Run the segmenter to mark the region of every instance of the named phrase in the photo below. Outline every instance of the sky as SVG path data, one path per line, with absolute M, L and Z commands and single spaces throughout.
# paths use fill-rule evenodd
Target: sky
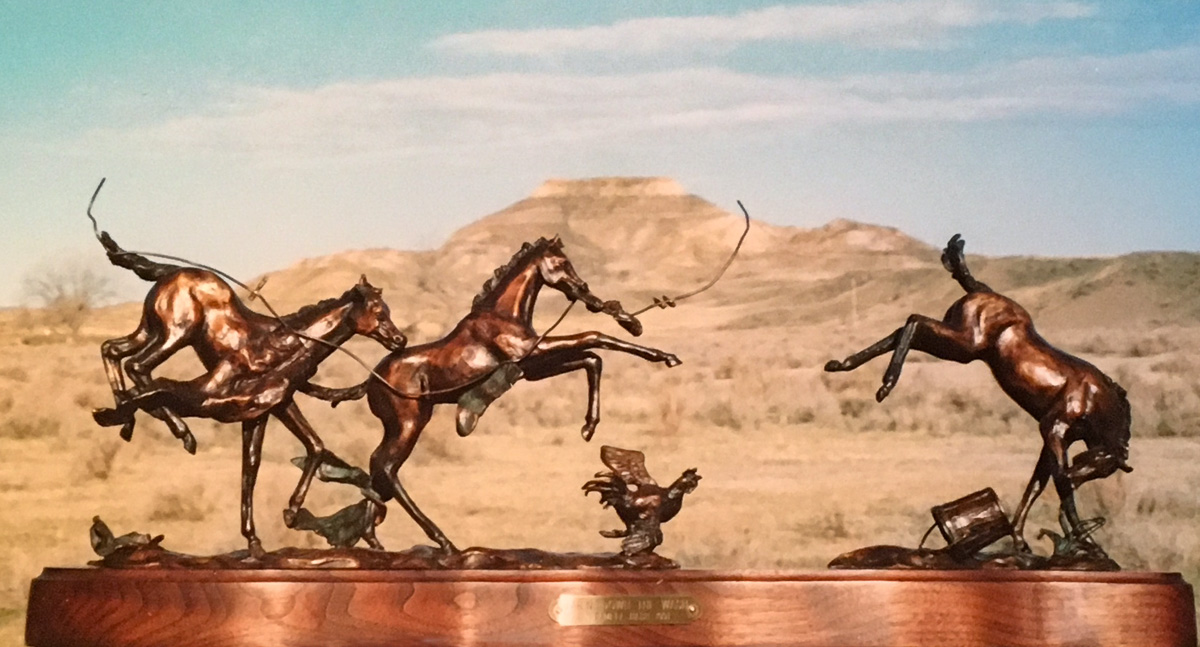
M 184 256 L 246 278 L 310 257 L 363 248 L 430 249 L 460 227 L 521 199 L 550 177 L 667 176 L 727 210 L 742 200 L 755 218 L 775 224 L 817 228 L 835 217 L 892 226 L 937 246 L 960 231 L 974 253 L 1106 256 L 1142 250 L 1200 251 L 1200 0 L 1121 1 L 921 0 L 836 2 L 571 1 L 518 0 L 411 2 L 71 2 L 8 0 L 0 3 L 0 254 L 0 307 L 20 304 L 22 276 L 63 263 L 95 265 L 117 280 L 119 298 L 138 298 L 145 286 L 107 267 L 84 212 L 100 177 L 108 178 L 94 208 L 101 226 L 126 248 Z

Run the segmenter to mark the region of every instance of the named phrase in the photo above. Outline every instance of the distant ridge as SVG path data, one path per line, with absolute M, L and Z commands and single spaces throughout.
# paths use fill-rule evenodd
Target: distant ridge
M 342 293 L 363 275 L 383 289 L 396 319 L 413 325 L 414 341 L 428 340 L 442 333 L 467 310 L 478 287 L 524 243 L 559 234 L 574 265 L 598 296 L 638 307 L 660 294 L 677 294 L 705 283 L 726 258 L 742 229 L 741 216 L 688 192 L 679 182 L 667 177 L 599 177 L 547 180 L 522 199 L 453 233 L 439 249 L 419 252 L 384 249 L 348 251 L 305 260 L 270 274 L 264 293 L 281 312 Z M 879 315 L 882 329 L 913 311 L 937 316 L 962 292 L 939 263 L 941 240 L 929 245 L 895 228 L 839 219 L 815 228 L 787 227 L 755 221 L 740 254 L 721 282 L 659 326 L 721 325 L 738 329 L 785 328 L 843 322 L 851 310 L 861 322 Z M 1133 254 L 1114 258 L 991 258 L 974 254 L 968 246 L 968 258 L 976 275 L 1034 312 L 1039 324 L 1077 326 L 1104 321 L 1112 325 L 1193 321 L 1200 316 L 1200 253 Z
M 681 185 L 673 179 L 664 177 L 597 177 L 581 179 L 549 179 L 532 192 L 529 198 L 570 197 L 586 196 L 598 198 L 607 197 L 640 197 L 663 196 L 678 197 L 688 195 Z

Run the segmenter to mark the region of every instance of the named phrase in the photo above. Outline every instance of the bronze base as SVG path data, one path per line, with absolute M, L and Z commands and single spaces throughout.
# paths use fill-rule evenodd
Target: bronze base
M 888 569 L 911 570 L 994 570 L 1067 571 L 1120 571 L 1120 567 L 1115 561 L 1103 554 L 1089 555 L 1085 554 L 1043 556 L 1030 553 L 978 553 L 967 556 L 959 556 L 946 549 L 909 548 L 889 545 L 880 545 L 858 549 L 842 554 L 830 562 L 829 569 Z
M 497 549 L 474 547 L 450 554 L 432 546 L 416 546 L 407 550 L 391 552 L 360 548 L 307 549 L 288 547 L 254 557 L 246 550 L 211 556 L 194 556 L 167 550 L 153 542 L 147 545 L 121 547 L 90 565 L 114 569 L 160 568 L 175 569 L 263 570 L 268 569 L 297 570 L 326 569 L 391 570 L 567 570 L 588 568 L 654 570 L 679 568 L 676 563 L 653 552 L 629 556 L 618 553 L 560 553 L 534 549 Z
M 841 571 L 795 572 L 624 571 L 598 570 L 548 571 L 216 570 L 152 568 L 150 569 L 48 569 L 32 583 L 25 640 L 33 647 L 284 645 L 297 646 L 508 645 L 534 646 L 803 645 L 1098 645 L 1193 646 L 1197 640 L 1192 588 L 1178 574 L 993 571 Z

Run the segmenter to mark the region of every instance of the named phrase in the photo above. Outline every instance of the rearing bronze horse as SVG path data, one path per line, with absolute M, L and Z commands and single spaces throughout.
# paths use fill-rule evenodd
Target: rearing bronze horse
M 589 387 L 589 403 L 581 436 L 590 440 L 599 420 L 599 388 L 602 360 L 593 350 L 602 349 L 629 353 L 649 361 L 675 366 L 681 362 L 674 354 L 626 342 L 594 331 L 571 335 L 538 337 L 531 324 L 538 293 L 544 285 L 556 289 L 572 301 L 581 300 L 590 311 L 611 314 L 627 331 L 639 336 L 642 325 L 613 301 L 605 302 L 594 296 L 564 254 L 559 237 L 524 245 L 504 267 L 500 267 L 475 298 L 471 310 L 444 339 L 388 354 L 374 370 L 386 380 L 386 384 L 374 378 L 350 388 L 309 390 L 310 394 L 333 402 L 367 396 L 370 408 L 383 424 L 385 435 L 369 461 L 373 487 L 386 500 L 394 497 L 431 539 L 446 551 L 457 551 L 448 538 L 415 504 L 401 485 L 398 473 L 430 419 L 435 405 L 452 403 L 501 367 L 515 362 L 527 380 L 536 381 L 578 370 L 586 371 Z M 469 433 L 460 420 L 460 434 Z
M 354 334 L 372 337 L 390 350 L 402 349 L 407 341 L 391 320 L 380 292 L 363 278 L 339 298 L 329 299 L 277 319 L 248 310 L 227 283 L 210 271 L 154 262 L 138 254 L 121 250 L 105 232 L 99 237 L 113 263 L 155 283 L 145 298 L 142 320 L 132 334 L 103 343 L 102 355 L 117 407 L 96 410 L 92 416 L 103 426 L 122 426 L 121 437 L 131 439 L 135 410 L 142 409 L 165 421 L 190 452 L 195 453 L 195 440 L 180 416 L 209 418 L 224 422 L 242 422 L 243 439 L 241 527 L 252 554 L 263 553 L 253 522 L 253 492 L 261 459 L 261 448 L 268 417 L 274 414 L 301 442 L 307 452 L 302 474 L 283 517 L 290 528 L 327 450 L 293 400 L 295 390 L 305 391 L 320 362 Z M 149 372 L 179 350 L 191 346 L 208 372 L 188 382 L 150 376 Z M 126 372 L 136 387 L 127 391 L 124 378 Z
M 964 241 L 956 234 L 942 253 L 942 263 L 967 293 L 950 307 L 942 321 L 913 313 L 905 325 L 875 344 L 840 361 L 832 360 L 825 365 L 826 372 L 849 371 L 878 356 L 892 351 L 891 361 L 875 398 L 881 402 L 896 385 L 908 350 L 917 349 L 942 359 L 965 363 L 979 359 L 986 362 L 1003 391 L 1038 422 L 1044 446 L 1014 518 L 1014 542 L 1019 549 L 1028 550 L 1022 531 L 1030 508 L 1052 477 L 1060 499 L 1060 512 L 1080 538 L 1085 537 L 1074 501 L 1074 491 L 1084 482 L 1109 476 L 1117 470 L 1132 471 L 1127 464 L 1131 414 L 1125 390 L 1091 364 L 1051 346 L 1036 331 L 1029 313 L 1015 302 L 999 294 L 970 274 L 963 253 Z M 1070 445 L 1082 439 L 1088 449 L 1071 458 L 1067 454 Z

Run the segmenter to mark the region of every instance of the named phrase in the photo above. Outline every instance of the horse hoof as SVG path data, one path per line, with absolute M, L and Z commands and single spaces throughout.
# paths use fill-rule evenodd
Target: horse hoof
M 835 360 L 829 360 L 824 366 L 824 371 L 829 372 L 838 372 L 844 370 L 842 362 Z
M 127 415 L 114 408 L 96 408 L 92 413 L 94 421 L 101 426 L 107 427 L 116 426 L 122 426 L 133 421 L 132 414 Z
M 667 354 L 664 359 L 664 361 L 667 367 L 674 367 L 680 365 L 682 362 L 676 355 L 672 354 Z
M 192 434 L 188 432 L 180 438 L 186 451 L 190 454 L 195 455 L 197 450 L 197 444 Z
M 880 387 L 876 394 L 876 400 L 879 404 L 889 395 L 893 387 L 893 385 L 884 384 L 884 385 Z
M 460 407 L 457 412 L 456 419 L 456 432 L 461 437 L 466 437 L 472 433 L 475 429 L 479 419 L 479 415 L 467 409 Z
M 266 552 L 263 548 L 261 542 L 258 538 L 250 539 L 248 546 L 250 556 L 256 560 L 260 560 L 266 557 Z
M 581 430 L 581 435 L 582 439 L 586 442 L 590 442 L 595 432 L 596 428 L 596 423 L 588 423 L 583 426 Z
M 298 511 L 291 508 L 283 509 L 283 518 L 286 527 L 290 528 L 294 528 L 295 521 Z
M 134 428 L 134 422 L 126 422 L 122 427 L 119 433 L 120 438 L 127 442 L 131 442 L 132 435 Z

